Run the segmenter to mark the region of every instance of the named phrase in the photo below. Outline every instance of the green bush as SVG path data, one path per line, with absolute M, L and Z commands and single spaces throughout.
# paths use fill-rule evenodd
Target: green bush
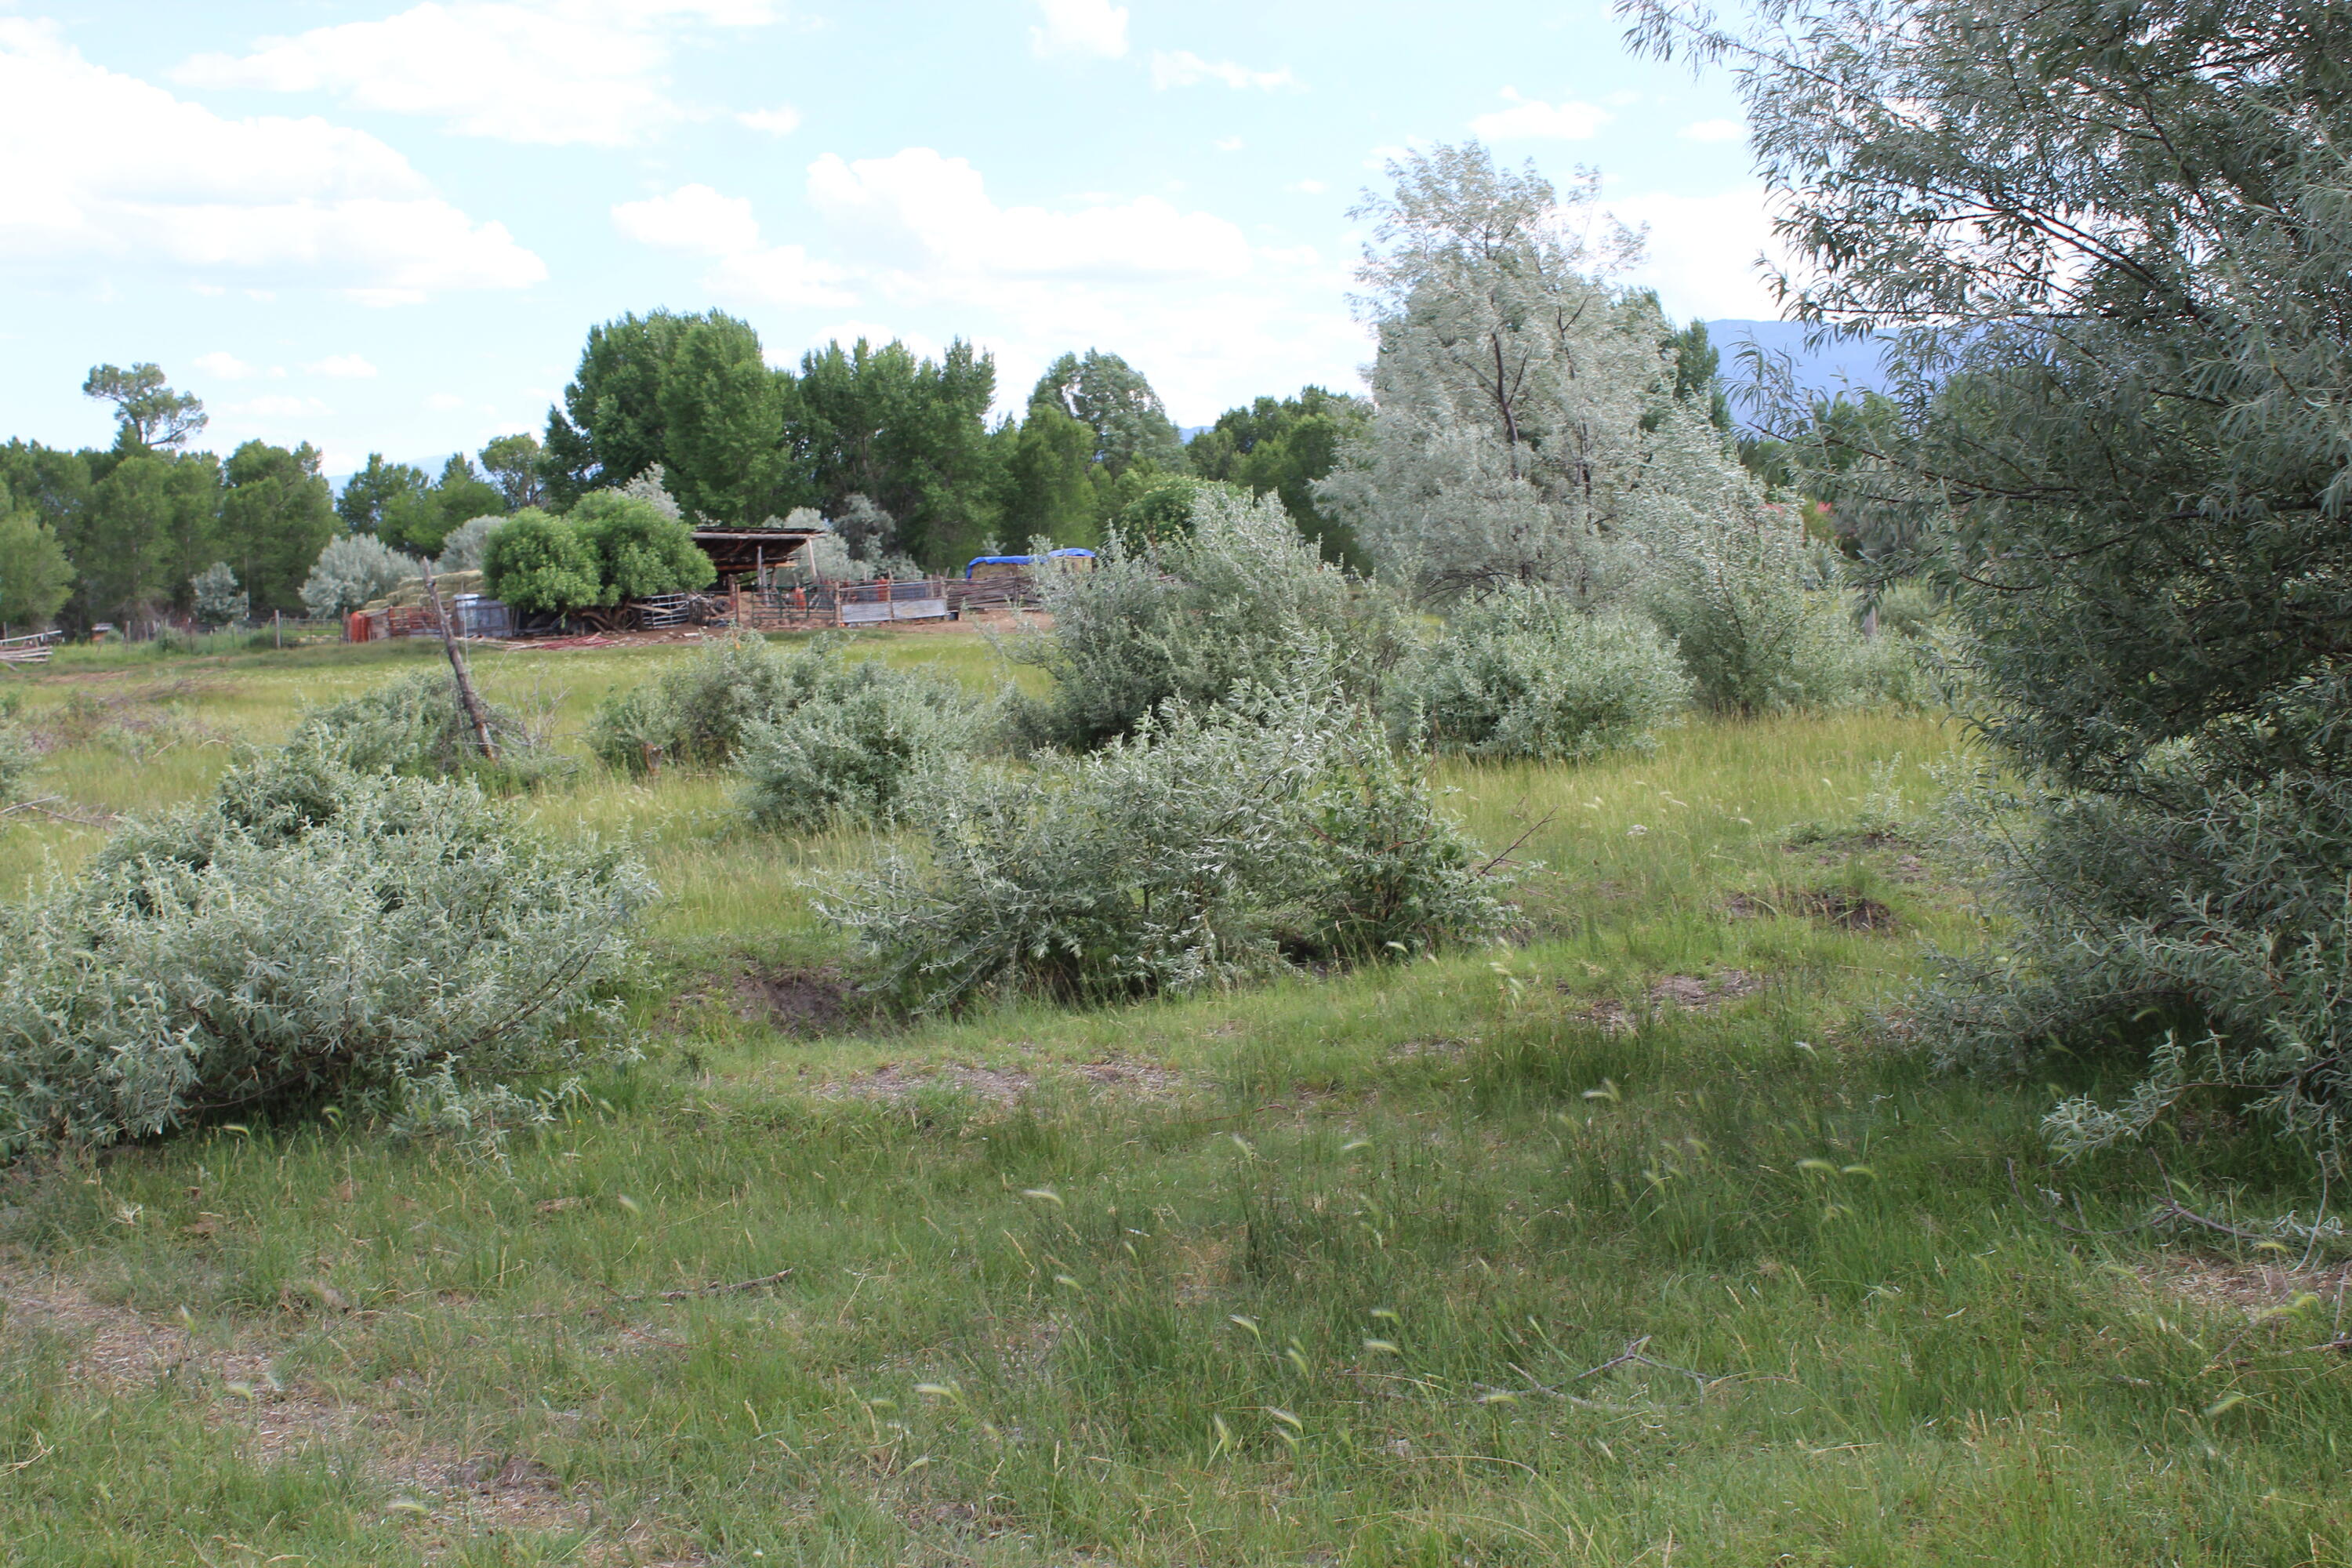
M 842 638 L 827 634 L 788 652 L 753 634 L 739 634 L 710 643 L 645 684 L 608 695 L 590 721 L 587 738 L 591 752 L 610 766 L 628 772 L 644 772 L 649 764 L 648 747 L 669 764 L 719 768 L 733 763 L 752 724 L 778 717 L 839 682 L 845 664 Z
M 1194 495 L 1191 531 L 1152 542 L 1113 537 L 1089 570 L 1055 569 L 1041 574 L 1040 596 L 1055 625 L 1016 652 L 1053 674 L 1052 693 L 1015 710 L 1020 729 L 1034 742 L 1083 750 L 1128 733 L 1167 701 L 1213 704 L 1245 684 L 1294 685 L 1335 675 L 1360 693 L 1369 693 L 1409 645 L 1402 617 L 1385 595 L 1320 559 L 1314 546 L 1302 540 L 1276 497 L 1250 500 L 1220 486 L 1203 486 Z
M 0 806 L 20 799 L 25 792 L 25 783 L 41 758 L 18 720 L 19 700 L 14 694 L 0 694 Z
M 652 502 L 615 491 L 596 491 L 582 498 L 565 518 L 593 555 L 604 604 L 708 587 L 718 574 L 708 555 L 694 542 L 690 528 L 677 518 L 667 515 Z
M 812 832 L 838 821 L 887 822 L 917 776 L 971 750 L 981 725 L 977 706 L 954 680 L 929 672 L 896 670 L 871 659 L 850 664 L 835 659 L 824 680 L 802 700 L 770 718 L 755 719 L 746 727 L 737 764 L 746 782 L 743 803 L 761 827 L 789 832 Z
M 518 512 L 486 536 L 481 551 L 486 589 L 491 596 L 521 612 L 558 614 L 616 601 L 606 596 L 594 552 L 569 522 L 533 507 Z
M 28 903 L 0 906 L 0 1159 L 56 1143 L 92 1145 L 160 1134 L 219 1115 L 248 1116 L 328 1103 L 494 1142 L 503 1127 L 546 1116 L 547 1100 L 522 1092 L 530 1081 L 613 1056 L 589 1042 L 608 1026 L 593 997 L 630 960 L 633 919 L 653 891 L 642 869 L 618 851 L 537 837 L 471 784 L 352 773 L 310 752 L 277 752 L 231 769 L 214 801 L 120 830 L 72 883 L 59 882 Z
M 917 778 L 904 819 L 924 836 L 923 855 L 889 854 L 877 869 L 823 888 L 818 907 L 851 932 L 877 968 L 877 985 L 918 1012 L 953 1007 L 992 987 L 1086 1001 L 1185 990 L 1311 961 L 1407 953 L 1496 931 L 1508 920 L 1458 830 L 1437 812 L 1420 770 L 1398 760 L 1365 710 L 1336 700 L 1274 700 L 1255 690 L 1215 710 L 1177 705 L 1085 757 L 1041 757 L 1034 771 L 936 770 Z
M 1633 616 L 1582 613 L 1559 595 L 1534 585 L 1517 585 L 1454 611 L 1439 639 L 1409 666 L 1391 706 L 1436 749 L 1487 757 L 1574 761 L 1617 749 L 1654 750 L 1655 730 L 1675 722 L 1692 700 L 1693 684 L 1674 650 L 1650 622 Z
M 547 746 L 547 715 L 527 715 L 504 704 L 483 703 L 499 756 L 494 763 L 483 755 L 476 731 L 446 672 L 416 671 L 395 678 L 373 690 L 306 712 L 289 738 L 289 747 L 313 750 L 350 770 L 362 773 L 386 772 L 419 778 L 469 774 L 495 792 L 530 787 L 572 771 L 573 763 Z

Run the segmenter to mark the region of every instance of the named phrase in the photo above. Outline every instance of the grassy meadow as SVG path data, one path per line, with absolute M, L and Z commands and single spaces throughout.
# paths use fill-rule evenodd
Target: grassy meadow
M 2108 1067 L 2073 1061 L 2062 1083 L 1989 1084 L 1934 1076 L 1892 1016 L 1926 939 L 1967 940 L 1981 916 L 1900 820 L 1934 799 L 1933 767 L 1966 742 L 1949 721 L 1883 712 L 1687 724 L 1654 752 L 1568 767 L 1445 765 L 1449 805 L 1492 847 L 1521 840 L 1523 943 L 1223 994 L 1087 1012 L 1020 1005 L 915 1026 L 873 1019 L 838 989 L 850 957 L 809 910 L 805 877 L 854 870 L 871 841 L 846 832 L 793 843 L 741 826 L 726 779 L 675 772 L 632 783 L 593 765 L 526 803 L 550 830 L 632 836 L 666 890 L 649 921 L 657 979 L 633 1003 L 648 1056 L 497 1167 L 335 1122 L 223 1127 L 0 1176 L 0 1563 L 1245 1565 L 2352 1563 L 2352 1360 L 2342 1352 L 2343 1259 L 2137 1222 L 2166 1194 L 2209 1216 L 2311 1212 L 2310 1175 L 2218 1110 L 2146 1151 L 2059 1167 L 2037 1138 L 2042 1110 Z M 237 746 L 280 737 L 299 711 L 441 656 L 415 644 L 163 658 L 79 650 L 4 681 L 55 749 L 0 840 L 5 897 L 89 852 L 110 816 L 152 811 L 205 791 Z M 540 708 L 570 746 L 595 701 L 687 648 L 478 653 L 488 694 Z M 1011 674 L 981 636 L 887 636 L 869 646 L 987 687 Z

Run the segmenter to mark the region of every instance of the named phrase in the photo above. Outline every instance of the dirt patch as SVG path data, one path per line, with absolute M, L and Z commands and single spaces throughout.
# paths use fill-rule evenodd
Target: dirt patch
M 1132 1098 L 1157 1098 L 1180 1093 L 1187 1081 L 1180 1072 L 1158 1064 L 1126 1058 L 1108 1058 L 1068 1067 L 1054 1064 L 1038 1071 L 1025 1067 L 985 1068 L 952 1063 L 888 1064 L 864 1075 L 820 1086 L 813 1091 L 823 1098 L 879 1100 L 899 1104 L 921 1092 L 941 1090 L 966 1093 L 992 1106 L 1009 1107 L 1037 1088 L 1042 1080 L 1056 1078 L 1075 1079 L 1080 1086 Z
M 2207 1257 L 2167 1255 L 2137 1264 L 2133 1272 L 2148 1289 L 2189 1300 L 2214 1311 L 2240 1313 L 2249 1321 L 2258 1321 L 2307 1295 L 2317 1296 L 2332 1315 L 2347 1297 L 2347 1285 L 2352 1285 L 2352 1264 L 2332 1268 L 2298 1268 L 2284 1263 L 2256 1264 Z
M 1720 906 L 1726 917 L 1736 920 L 1769 918 L 1786 914 L 1807 916 L 1848 931 L 1887 933 L 1899 928 L 1899 919 L 1885 903 L 1845 889 L 1790 889 L 1759 893 L 1736 891 L 1724 898 Z
M 1092 1085 L 1132 1096 L 1151 1097 L 1171 1095 L 1181 1090 L 1186 1083 L 1182 1074 L 1160 1065 L 1128 1058 L 1112 1058 L 1077 1066 L 1074 1070 L 1078 1077 Z
M 1763 979 L 1748 972 L 1734 969 L 1707 977 L 1676 974 L 1663 976 L 1649 984 L 1644 994 L 1652 1016 L 1666 1012 L 1707 1012 L 1761 990 Z M 1571 1015 L 1613 1034 L 1634 1032 L 1641 1021 L 1635 1011 L 1621 999 L 1602 998 L 1575 1010 Z
M 922 1091 L 943 1089 L 964 1092 L 992 1105 L 1011 1106 L 1035 1085 L 1033 1075 L 1019 1069 L 973 1068 L 959 1064 L 895 1064 L 883 1066 L 865 1075 L 820 1086 L 814 1091 L 822 1098 L 877 1100 L 900 1104 Z
M 167 1375 L 190 1372 L 217 1385 L 274 1390 L 278 1385 L 270 1369 L 273 1357 L 247 1349 L 214 1349 L 202 1345 L 184 1322 L 153 1321 L 128 1307 L 100 1302 L 77 1285 L 56 1277 L 0 1268 L 0 1301 L 6 1305 L 0 1335 L 48 1334 L 76 1344 L 65 1369 L 65 1380 L 73 1386 L 109 1396 L 150 1387 Z
M 1879 900 L 1842 889 L 1818 889 L 1792 895 L 1795 907 L 1816 919 L 1839 929 L 1854 932 L 1883 933 L 1894 931 L 1900 923 L 1892 909 Z
M 851 989 L 838 974 L 826 972 L 777 968 L 751 970 L 738 978 L 733 987 L 737 1015 L 749 1023 L 762 1024 L 790 1037 L 814 1038 L 843 1031 L 856 1015 Z

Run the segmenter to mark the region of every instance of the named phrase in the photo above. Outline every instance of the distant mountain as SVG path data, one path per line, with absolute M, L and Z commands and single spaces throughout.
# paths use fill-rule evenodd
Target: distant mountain
M 1810 391 L 1826 394 L 1883 390 L 1885 383 L 1878 348 L 1867 341 L 1843 341 L 1817 351 L 1808 351 L 1804 339 L 1811 329 L 1803 323 L 1779 321 L 1722 320 L 1706 321 L 1710 343 L 1721 353 L 1720 376 L 1731 386 L 1734 416 L 1746 415 L 1737 390 L 1748 374 L 1741 355 L 1742 345 L 1752 343 L 1769 355 L 1787 354 L 1793 363 L 1798 384 Z

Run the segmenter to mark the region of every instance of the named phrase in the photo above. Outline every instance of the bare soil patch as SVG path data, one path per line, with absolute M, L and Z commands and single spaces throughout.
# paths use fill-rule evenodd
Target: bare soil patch
M 2149 1258 L 2135 1266 L 2134 1274 L 2153 1291 L 2190 1300 L 2217 1312 L 2240 1314 L 2251 1321 L 2260 1320 L 2307 1295 L 2317 1297 L 2332 1319 L 2352 1286 L 2352 1263 L 2334 1268 L 2297 1268 L 2288 1263 L 2252 1263 L 2204 1256 L 2168 1254 Z
M 1675 974 L 1659 977 L 1646 988 L 1645 998 L 1652 1015 L 1666 1012 L 1707 1012 L 1761 990 L 1764 980 L 1749 972 L 1733 969 L 1707 977 Z M 1631 1033 L 1639 1026 L 1640 1017 L 1625 1002 L 1615 998 L 1606 998 L 1589 1004 L 1572 1014 L 1612 1033 Z
M 1724 898 L 1720 907 L 1730 919 L 1761 919 L 1785 914 L 1801 914 L 1848 931 L 1886 933 L 1898 930 L 1901 921 L 1891 908 L 1882 901 L 1844 889 L 1778 889 L 1761 893 L 1736 891 Z
M 856 1006 L 851 987 L 836 973 L 828 971 L 780 968 L 753 969 L 740 976 L 734 984 L 736 1012 L 747 1022 L 765 1025 L 791 1037 L 814 1038 L 844 1031 L 862 1010 Z

